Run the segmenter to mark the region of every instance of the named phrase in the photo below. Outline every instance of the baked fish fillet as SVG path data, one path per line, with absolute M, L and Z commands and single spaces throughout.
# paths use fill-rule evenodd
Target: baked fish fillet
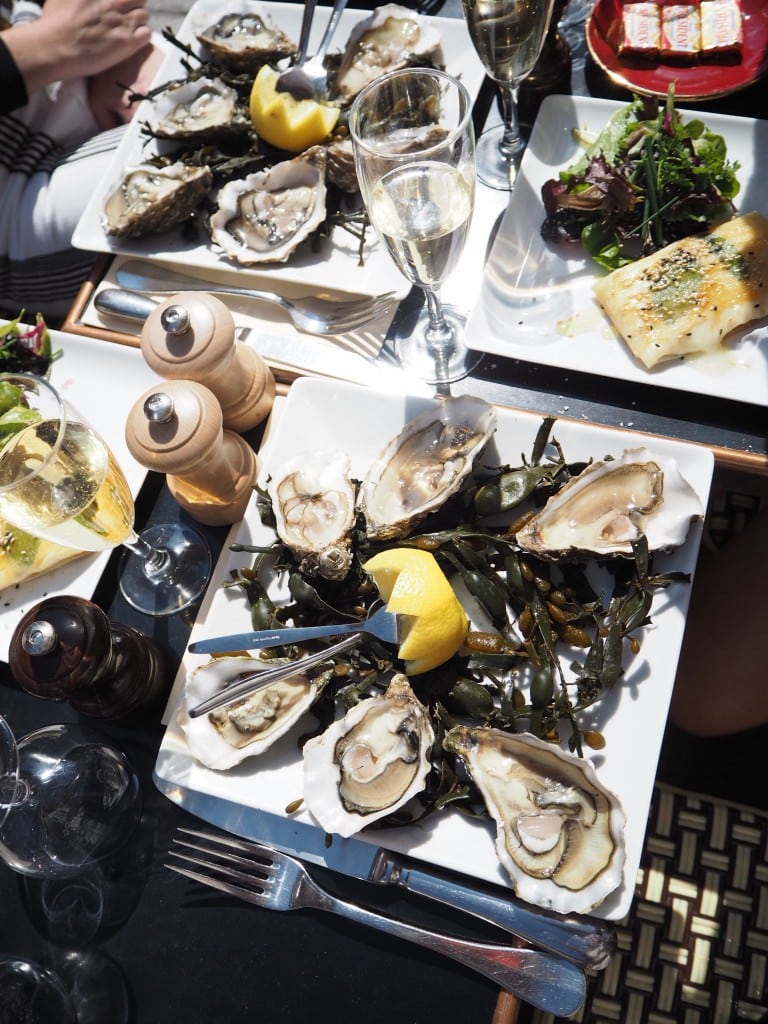
M 646 367 L 651 368 L 664 361 L 717 348 L 731 331 L 752 321 L 768 316 L 768 219 L 756 212 L 732 219 L 706 233 L 675 242 L 653 254 L 612 272 L 594 283 L 594 292 L 597 300 L 631 351 Z

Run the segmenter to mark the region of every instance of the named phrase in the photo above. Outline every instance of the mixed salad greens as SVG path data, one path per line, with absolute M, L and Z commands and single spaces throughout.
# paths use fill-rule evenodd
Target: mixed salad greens
M 38 312 L 34 326 L 27 326 L 21 323 L 24 314 L 23 310 L 17 318 L 0 327 L 0 372 L 9 373 L 24 372 L 44 376 L 58 353 L 52 352 L 50 334 L 43 316 Z
M 741 188 L 736 176 L 738 162 L 728 162 L 725 140 L 697 119 L 685 121 L 674 105 L 674 92 L 671 87 L 663 105 L 654 97 L 634 96 L 632 102 L 615 113 L 577 161 L 541 187 L 546 216 L 540 232 L 546 241 L 580 241 L 587 253 L 610 271 L 653 252 L 678 239 L 700 232 L 730 217 L 734 211 L 733 200 Z

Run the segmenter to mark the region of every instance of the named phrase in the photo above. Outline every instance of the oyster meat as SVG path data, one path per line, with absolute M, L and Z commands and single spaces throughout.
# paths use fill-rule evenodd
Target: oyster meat
M 653 454 L 644 448 L 625 451 L 619 458 L 592 463 L 550 498 L 542 510 L 526 523 L 516 536 L 517 544 L 542 556 L 554 558 L 587 554 L 632 556 L 631 542 L 645 533 L 650 550 L 662 550 L 683 544 L 692 522 L 703 517 L 704 509 L 697 494 L 681 474 L 675 460 Z
M 426 515 L 440 507 L 450 496 L 457 492 L 472 469 L 475 460 L 496 430 L 496 413 L 493 406 L 481 399 L 465 395 L 447 398 L 409 421 L 404 428 L 384 449 L 369 469 L 361 485 L 358 504 L 365 517 L 367 536 L 372 539 L 394 539 L 406 537 Z
M 441 37 L 423 15 L 401 5 L 390 3 L 377 8 L 371 15 L 357 24 L 350 34 L 334 79 L 334 92 L 344 100 L 351 100 L 370 82 L 388 72 L 411 65 L 427 65 L 442 66 L 443 60 Z
M 589 913 L 621 884 L 625 857 L 624 833 L 625 815 L 615 795 L 601 785 L 591 764 L 529 734 L 511 734 L 497 729 L 482 727 L 471 728 L 457 725 L 444 737 L 444 747 L 459 756 L 484 799 L 488 811 L 496 823 L 496 851 L 513 883 L 517 894 L 530 902 L 560 913 Z
M 189 80 L 159 94 L 154 100 L 152 116 L 149 121 L 149 128 L 155 136 L 167 139 L 186 139 L 203 141 L 226 135 L 238 134 L 250 130 L 251 124 L 247 111 L 239 101 L 237 93 L 220 79 L 212 78 L 198 78 Z
M 248 265 L 266 262 L 285 262 L 300 243 L 308 237 L 325 219 L 325 162 L 322 154 L 316 153 L 309 159 L 305 155 L 276 164 L 267 170 L 254 173 L 241 180 L 228 181 L 218 192 L 218 208 L 211 219 L 211 238 L 228 256 L 240 264 Z
M 427 711 L 414 694 L 406 675 L 394 675 L 384 695 L 362 700 L 322 734 L 307 741 L 303 749 L 304 802 L 307 808 L 327 832 L 347 837 L 359 831 L 365 826 L 395 811 L 424 789 L 430 768 L 430 754 L 434 735 Z
M 343 452 L 314 452 L 298 455 L 281 465 L 279 474 L 270 478 L 267 487 L 276 521 L 276 529 L 281 540 L 299 559 L 299 571 L 331 580 L 345 579 L 352 561 L 351 532 L 355 522 L 355 487 L 351 479 L 349 457 Z
M 208 50 L 212 58 L 233 71 L 255 73 L 265 63 L 295 54 L 297 44 L 278 28 L 274 27 L 267 16 L 251 5 L 243 4 L 240 11 L 235 10 L 221 17 L 217 22 L 198 33 L 197 38 Z
M 177 162 L 167 166 L 139 165 L 126 170 L 118 185 L 108 194 L 104 206 L 103 224 L 106 234 L 127 237 L 139 237 L 168 230 L 185 220 L 197 207 L 212 186 L 212 175 L 208 166 L 194 167 Z
M 178 713 L 179 726 L 184 733 L 192 756 L 206 766 L 218 770 L 228 769 L 249 757 L 260 755 L 289 730 L 309 709 L 318 697 L 329 677 L 322 673 L 311 679 L 300 673 L 278 681 L 266 688 L 200 717 L 191 718 L 186 711 L 241 679 L 269 666 L 265 661 L 245 656 L 235 656 L 215 659 L 194 670 L 186 680 L 183 700 Z

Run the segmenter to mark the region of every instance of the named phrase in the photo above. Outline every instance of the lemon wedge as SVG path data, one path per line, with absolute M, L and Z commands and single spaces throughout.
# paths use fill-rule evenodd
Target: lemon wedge
M 407 675 L 416 675 L 427 671 L 445 662 L 458 651 L 467 634 L 468 620 L 449 582 L 432 554 L 416 548 L 393 548 L 382 551 L 364 563 L 363 567 L 373 578 L 389 612 L 408 617 L 398 655 L 404 662 Z
M 326 139 L 335 127 L 339 116 L 338 108 L 309 99 L 297 100 L 287 92 L 278 92 L 275 87 L 279 72 L 265 64 L 259 71 L 252 86 L 249 105 L 251 119 L 258 135 L 271 145 L 290 152 L 299 152 Z

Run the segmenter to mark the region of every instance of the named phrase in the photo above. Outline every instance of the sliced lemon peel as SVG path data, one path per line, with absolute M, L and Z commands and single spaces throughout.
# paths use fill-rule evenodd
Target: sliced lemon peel
M 310 99 L 297 100 L 287 92 L 277 92 L 275 86 L 279 73 L 268 65 L 264 65 L 259 71 L 252 86 L 249 105 L 251 120 L 258 135 L 268 143 L 278 148 L 291 152 L 300 152 L 327 139 L 335 127 L 339 117 L 339 108 Z
M 426 672 L 450 659 L 460 649 L 468 630 L 468 620 L 447 578 L 431 553 L 415 548 L 393 548 L 382 551 L 364 563 L 363 568 L 372 576 L 389 612 L 405 617 L 404 632 L 397 656 L 405 662 L 405 671 L 409 676 Z

